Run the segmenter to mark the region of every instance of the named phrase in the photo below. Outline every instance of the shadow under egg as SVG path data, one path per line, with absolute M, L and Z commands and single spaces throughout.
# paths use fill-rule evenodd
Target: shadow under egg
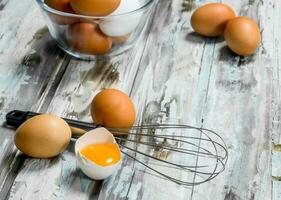
M 185 36 L 185 40 L 190 42 L 193 43 L 213 43 L 215 41 L 217 43 L 224 42 L 224 40 L 223 36 L 213 37 L 207 37 L 199 34 L 193 31 L 194 32 L 190 32 Z

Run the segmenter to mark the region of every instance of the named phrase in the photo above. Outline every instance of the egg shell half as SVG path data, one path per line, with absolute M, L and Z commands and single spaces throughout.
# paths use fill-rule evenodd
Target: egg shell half
M 89 177 L 96 180 L 101 180 L 106 178 L 113 174 L 120 166 L 122 162 L 122 158 L 120 154 L 120 159 L 116 164 L 108 166 L 102 166 L 98 165 L 81 155 L 80 150 L 81 150 L 89 145 L 94 144 L 113 143 L 117 144 L 114 138 L 114 137 L 107 129 L 103 128 L 97 128 L 86 133 L 77 140 L 75 146 L 75 151 L 77 160 L 80 167 L 83 172 L 84 173 Z M 117 146 L 120 152 L 120 150 L 118 146 L 118 144 Z
M 142 12 L 137 12 L 126 15 L 121 15 L 122 14 L 130 12 L 135 10 L 141 7 L 139 0 L 122 0 L 120 6 L 110 15 L 118 15 L 120 16 L 113 16 L 108 19 L 106 19 L 99 24 L 101 31 L 105 34 L 109 36 L 114 37 L 124 36 L 130 34 L 138 25 L 142 16 Z

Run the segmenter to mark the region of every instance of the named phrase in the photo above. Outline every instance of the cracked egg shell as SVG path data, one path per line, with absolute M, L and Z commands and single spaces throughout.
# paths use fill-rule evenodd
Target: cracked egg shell
M 106 178 L 113 174 L 120 166 L 122 162 L 121 153 L 119 147 L 116 142 L 113 135 L 106 129 L 104 128 L 97 128 L 86 133 L 77 140 L 75 144 L 75 152 L 78 164 L 83 172 L 84 173 L 89 177 L 96 180 L 101 180 Z M 94 162 L 86 157 L 82 155 L 81 151 L 86 147 L 90 145 L 94 145 L 96 144 L 111 144 L 116 146 L 116 150 L 118 151 L 119 155 L 119 160 L 115 163 L 111 165 L 106 166 L 102 166 Z

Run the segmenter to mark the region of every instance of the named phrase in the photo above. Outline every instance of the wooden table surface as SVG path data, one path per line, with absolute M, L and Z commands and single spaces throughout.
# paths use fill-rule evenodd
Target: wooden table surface
M 222 38 L 203 38 L 194 33 L 189 22 L 192 11 L 209 0 L 159 0 L 147 26 L 134 48 L 121 55 L 103 60 L 89 62 L 78 60 L 69 56 L 59 49 L 50 37 L 43 18 L 34 0 L 0 0 L 0 123 L 4 125 L 0 129 L 0 199 L 22 199 L 26 200 L 37 199 L 94 199 L 105 200 L 109 199 L 180 200 L 281 200 L 281 163 L 280 128 L 281 113 L 280 88 L 281 28 L 281 1 L 273 0 L 222 0 L 234 8 L 239 15 L 246 15 L 255 19 L 261 28 L 262 36 L 261 46 L 255 55 L 248 57 L 240 57 L 230 52 Z M 90 121 L 89 106 L 93 96 L 104 87 L 119 88 L 131 96 L 137 109 L 138 117 L 137 124 L 161 121 L 183 123 L 212 129 L 221 134 L 228 146 L 229 158 L 225 171 L 215 179 L 199 186 L 186 188 L 163 180 L 144 170 L 138 170 L 134 162 L 126 160 L 116 174 L 104 182 L 90 180 L 77 169 L 72 144 L 62 155 L 50 160 L 28 158 L 18 152 L 13 144 L 14 131 L 5 127 L 5 115 L 9 110 L 20 109 L 51 113 L 70 118 Z

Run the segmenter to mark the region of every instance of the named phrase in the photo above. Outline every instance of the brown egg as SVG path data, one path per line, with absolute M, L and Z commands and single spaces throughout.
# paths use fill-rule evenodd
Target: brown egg
M 70 4 L 70 0 L 45 0 L 45 3 L 50 7 L 56 10 L 69 13 L 74 13 L 74 11 L 71 7 Z
M 33 117 L 29 119 L 25 122 L 16 130 L 16 134 L 14 138 L 15 145 L 20 151 L 29 156 L 37 158 L 48 158 L 56 156 L 66 149 L 69 143 L 71 138 L 71 132 L 70 128 L 66 122 L 62 119 L 54 115 L 50 115 L 44 114 L 45 115 L 40 115 Z
M 45 3 L 50 7 L 56 10 L 63 12 L 70 13 L 74 14 L 75 13 L 71 6 L 70 5 L 70 0 L 45 0 Z M 78 19 L 73 17 L 69 17 L 63 16 L 49 12 L 48 13 L 48 14 L 52 21 L 56 23 L 56 24 L 63 25 L 72 24 L 78 21 Z
M 120 4 L 120 0 L 70 0 L 71 5 L 72 7 L 75 11 L 76 12 L 80 14 L 94 16 L 104 16 L 108 15 L 118 8 L 119 4 Z
M 198 8 L 192 15 L 191 20 L 191 25 L 195 31 L 196 32 L 204 36 L 212 37 L 222 35 L 225 27 L 228 21 L 233 18 L 235 17 L 235 13 L 232 8 L 231 8 L 225 4 L 221 3 L 210 3 Z
M 95 96 L 92 102 L 91 107 L 91 113 L 93 120 L 96 124 L 104 125 L 106 127 L 114 127 L 119 128 L 126 127 L 130 127 L 134 124 L 136 116 L 134 105 L 130 98 L 124 93 L 118 90 L 114 89 L 104 89 Z
M 247 17 L 241 16 L 242 17 L 237 17 L 231 20 L 227 25 L 224 34 L 225 39 L 227 44 L 230 49 L 239 55 L 246 56 L 247 56 L 254 53 L 259 46 L 260 45 L 261 37 L 259 28 L 255 22 L 251 19 Z
M 87 23 L 81 22 L 83 23 L 77 23 L 70 26 L 67 33 L 67 39 L 69 46 L 73 48 L 75 50 L 81 53 L 83 53 L 95 55 L 100 55 L 109 52 L 112 46 L 112 39 L 102 33 L 97 25 L 92 23 Z

